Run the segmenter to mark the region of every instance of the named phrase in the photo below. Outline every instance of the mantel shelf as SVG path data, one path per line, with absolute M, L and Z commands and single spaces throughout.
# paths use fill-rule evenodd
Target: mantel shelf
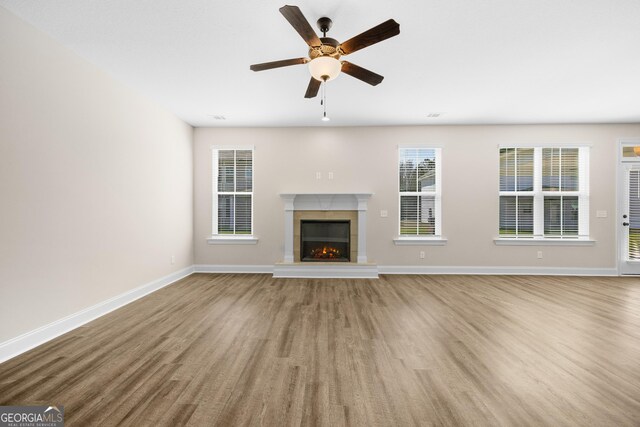
M 375 193 L 369 192 L 325 192 L 327 193 L 321 192 L 290 192 L 286 193 L 279 193 L 280 197 L 291 196 L 299 196 L 297 195 L 306 196 L 326 196 L 337 195 L 342 196 L 346 195 L 355 196 L 371 196 Z

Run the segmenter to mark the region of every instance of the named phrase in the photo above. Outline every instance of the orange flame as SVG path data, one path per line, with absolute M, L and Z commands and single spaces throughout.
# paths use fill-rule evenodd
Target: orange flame
M 340 250 L 336 248 L 324 246 L 321 248 L 316 248 L 311 251 L 310 256 L 317 259 L 336 259 L 342 257 Z

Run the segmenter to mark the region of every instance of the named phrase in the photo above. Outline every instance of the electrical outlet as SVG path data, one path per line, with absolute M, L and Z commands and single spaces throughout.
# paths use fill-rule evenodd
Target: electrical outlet
M 543 258 L 543 254 L 542 251 L 537 251 L 537 257 L 538 259 L 542 259 Z
M 175 255 L 172 255 L 171 258 L 171 264 L 175 264 Z
M 386 218 L 387 216 L 388 218 L 388 211 L 386 210 L 381 210 L 380 213 L 380 217 Z
M 605 218 L 609 215 L 608 214 L 606 210 L 597 210 L 596 213 L 596 217 L 599 218 Z
M 424 251 L 420 251 L 419 255 L 420 259 L 425 259 L 425 253 Z

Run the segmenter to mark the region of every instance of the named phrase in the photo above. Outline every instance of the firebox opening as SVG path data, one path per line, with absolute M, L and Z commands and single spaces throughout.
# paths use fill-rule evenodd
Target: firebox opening
M 301 261 L 306 262 L 350 262 L 350 220 L 301 220 L 300 234 L 301 242 L 300 249 Z

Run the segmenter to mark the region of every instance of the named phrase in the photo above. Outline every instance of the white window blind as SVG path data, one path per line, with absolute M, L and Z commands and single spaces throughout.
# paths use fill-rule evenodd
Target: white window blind
M 588 213 L 589 209 L 588 184 L 588 147 L 537 147 L 533 148 L 500 148 L 500 159 L 499 232 L 501 237 L 524 238 L 573 238 L 588 237 Z
M 399 148 L 399 236 L 439 236 L 441 232 L 440 173 L 440 148 Z
M 213 148 L 213 155 L 213 235 L 251 235 L 253 231 L 253 149 L 223 149 Z
M 534 148 L 505 148 L 500 150 L 500 235 L 517 237 L 526 236 L 532 237 L 534 233 L 534 218 L 533 214 L 534 196 Z
M 640 175 L 640 170 L 633 169 L 628 171 L 629 175 L 628 181 L 629 185 L 628 192 L 628 221 L 629 225 L 628 236 L 628 259 L 631 260 L 636 261 L 640 260 Z

